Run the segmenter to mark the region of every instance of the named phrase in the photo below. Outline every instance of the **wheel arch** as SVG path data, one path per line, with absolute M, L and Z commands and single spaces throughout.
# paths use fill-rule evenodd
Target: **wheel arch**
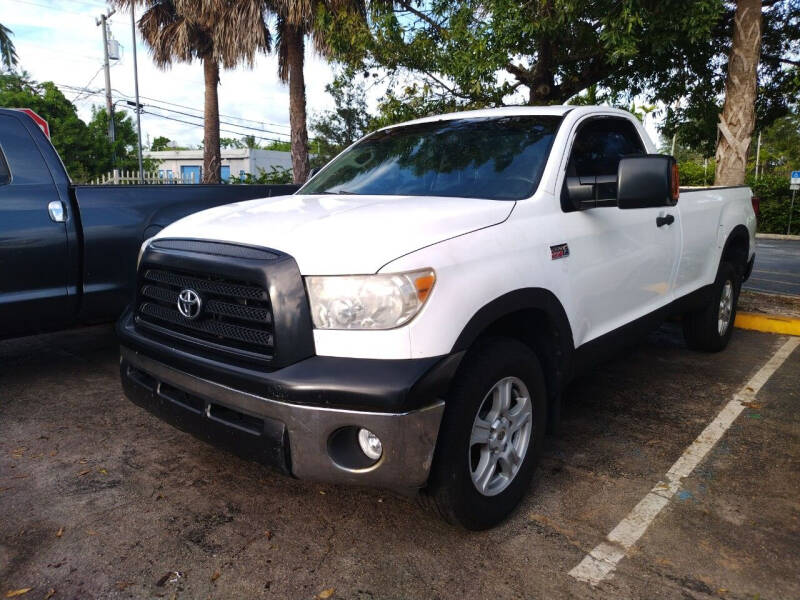
M 482 338 L 501 336 L 514 338 L 529 346 L 539 358 L 548 388 L 550 421 L 552 425 L 557 424 L 560 408 L 560 393 L 573 373 L 574 344 L 571 327 L 563 306 L 551 291 L 540 288 L 523 288 L 504 294 L 485 305 L 475 313 L 465 326 L 454 344 L 452 352 L 465 352 Z
M 738 224 L 733 229 L 726 239 L 720 259 L 720 265 L 724 262 L 731 262 L 737 270 L 743 280 L 746 271 L 750 253 L 750 235 L 748 229 L 743 224 Z

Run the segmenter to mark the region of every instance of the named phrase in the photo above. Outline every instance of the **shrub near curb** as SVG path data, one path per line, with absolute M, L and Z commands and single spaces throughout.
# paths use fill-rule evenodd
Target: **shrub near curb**
M 748 177 L 748 183 L 760 199 L 760 214 L 758 220 L 758 232 L 786 234 L 791 202 L 791 192 L 789 188 L 789 178 L 787 174 L 776 175 L 766 174 L 756 183 L 752 177 Z M 796 199 L 792 219 L 791 234 L 800 234 L 800 200 Z

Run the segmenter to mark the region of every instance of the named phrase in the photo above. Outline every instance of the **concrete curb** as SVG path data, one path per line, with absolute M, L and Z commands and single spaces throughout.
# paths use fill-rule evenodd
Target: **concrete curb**
M 800 236 L 796 235 L 775 234 L 765 233 L 756 233 L 756 238 L 759 239 L 787 240 L 800 240 Z
M 797 336 L 800 336 L 800 319 L 776 315 L 769 315 L 739 312 L 736 317 L 734 325 L 739 328 L 764 332 Z

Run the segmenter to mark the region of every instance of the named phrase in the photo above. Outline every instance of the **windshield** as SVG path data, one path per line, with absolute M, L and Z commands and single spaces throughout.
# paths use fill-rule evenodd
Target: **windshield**
M 365 138 L 337 158 L 298 192 L 306 194 L 346 194 L 468 197 L 498 200 L 517 200 L 530 197 L 536 190 L 555 134 L 561 121 L 561 116 L 520 116 L 460 119 L 403 126 L 377 132 Z

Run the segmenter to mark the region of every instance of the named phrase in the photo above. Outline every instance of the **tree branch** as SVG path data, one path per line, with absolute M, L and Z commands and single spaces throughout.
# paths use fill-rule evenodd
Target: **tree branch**
M 762 55 L 763 59 L 769 60 L 786 64 L 790 64 L 796 66 L 800 66 L 800 60 L 793 60 L 773 55 Z
M 396 3 L 402 7 L 402 9 L 413 14 L 423 21 L 427 23 L 432 27 L 440 34 L 444 34 L 444 29 L 441 24 L 437 22 L 424 13 L 415 8 L 406 0 L 400 0 Z
M 521 82 L 526 85 L 531 82 L 532 78 L 532 71 L 525 68 L 510 62 L 503 68 L 508 72 L 517 78 Z

